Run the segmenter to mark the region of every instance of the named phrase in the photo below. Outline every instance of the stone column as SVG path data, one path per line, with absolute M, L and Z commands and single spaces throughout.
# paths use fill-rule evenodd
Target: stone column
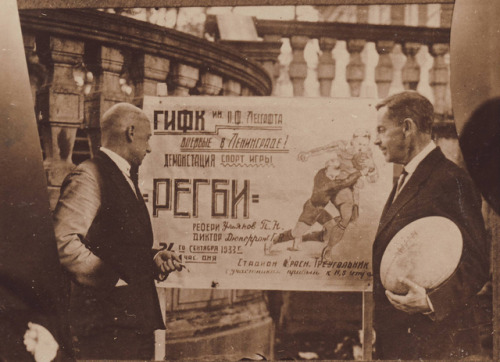
M 361 58 L 361 52 L 363 51 L 366 41 L 362 39 L 352 39 L 347 41 L 347 50 L 350 55 L 350 60 L 346 68 L 346 79 L 350 87 L 350 92 L 352 97 L 359 97 L 360 95 L 361 85 L 365 77 L 365 65 Z
M 393 78 L 393 65 L 392 60 L 390 54 L 394 47 L 394 41 L 382 41 L 376 41 L 376 49 L 379 56 L 378 64 L 375 69 L 375 81 L 377 85 L 377 92 L 379 98 L 383 98 L 387 97 Z
M 77 129 L 83 122 L 83 95 L 75 80 L 73 72 L 74 68 L 82 63 L 82 58 L 85 44 L 81 41 L 50 36 L 37 42 L 37 47 L 42 54 L 43 62 L 49 72 L 48 80 L 38 93 L 37 104 L 41 126 L 42 143 L 45 154 L 44 166 L 48 182 L 51 206 L 55 206 L 58 197 L 59 189 L 65 177 L 74 166 L 72 159 L 72 153 Z
M 434 96 L 434 105 L 435 113 L 444 118 L 444 116 L 448 113 L 448 109 L 446 97 L 449 81 L 449 68 L 447 63 L 446 65 L 445 56 L 449 50 L 449 44 L 432 44 L 429 49 L 430 53 L 434 59 L 433 67 L 429 71 L 429 83 L 433 90 Z
M 200 83 L 199 90 L 202 95 L 216 96 L 220 94 L 220 93 L 223 88 L 223 81 L 222 77 L 209 72 L 205 70 L 200 77 Z
M 199 75 L 199 71 L 197 68 L 184 64 L 179 63 L 174 65 L 173 69 L 171 71 L 170 82 L 169 82 L 173 89 L 171 92 L 173 96 L 188 96 L 191 89 L 195 87 L 198 81 Z
M 319 57 L 318 70 L 318 78 L 320 85 L 320 95 L 323 97 L 329 97 L 331 94 L 331 89 L 333 81 L 335 77 L 335 68 L 336 62 L 332 55 L 332 51 L 336 44 L 336 39 L 324 37 L 319 38 L 319 45 L 321 52 Z
M 224 81 L 223 88 L 223 95 L 226 96 L 240 96 L 242 91 L 240 83 L 233 80 L 227 79 L 229 80 Z
M 292 82 L 293 86 L 293 92 L 294 96 L 304 96 L 304 82 L 307 76 L 307 64 L 304 57 L 304 50 L 309 38 L 305 36 L 292 36 L 290 39 L 290 43 L 292 50 L 292 54 L 293 58 L 289 66 L 289 76 Z
M 280 75 L 280 64 L 278 59 L 276 57 L 276 61 L 272 62 L 272 66 L 268 71 L 270 74 L 272 78 L 273 82 L 273 95 L 276 95 L 276 86 L 278 79 Z M 264 41 L 271 42 L 281 42 L 282 38 L 282 36 L 278 34 L 276 35 L 264 35 Z
M 118 102 L 131 101 L 131 97 L 122 91 L 120 79 L 124 64 L 124 56 L 118 48 L 97 45 L 88 49 L 88 66 L 94 75 L 95 84 L 93 90 L 85 99 L 85 116 L 87 131 L 87 135 L 89 139 L 91 155 L 95 154 L 100 146 L 100 120 L 105 111 Z
M 402 77 L 403 83 L 405 90 L 416 90 L 420 79 L 420 66 L 416 59 L 416 55 L 421 48 L 421 44 L 412 42 L 404 43 L 402 48 L 403 52 L 407 58 L 405 63 L 402 69 Z

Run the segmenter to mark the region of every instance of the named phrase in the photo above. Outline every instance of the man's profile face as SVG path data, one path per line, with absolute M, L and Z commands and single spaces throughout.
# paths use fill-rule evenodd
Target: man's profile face
M 398 163 L 401 164 L 405 163 L 407 156 L 403 127 L 398 124 L 397 120 L 393 120 L 388 117 L 387 107 L 382 107 L 378 112 L 377 117 L 377 135 L 374 143 L 380 148 L 385 158 L 386 162 Z
M 131 148 L 131 159 L 132 163 L 136 165 L 140 165 L 147 153 L 151 153 L 151 148 L 149 142 L 151 135 L 151 127 L 149 121 L 146 116 L 142 114 L 138 114 L 137 119 L 134 126 L 134 137 L 132 142 L 130 146 Z

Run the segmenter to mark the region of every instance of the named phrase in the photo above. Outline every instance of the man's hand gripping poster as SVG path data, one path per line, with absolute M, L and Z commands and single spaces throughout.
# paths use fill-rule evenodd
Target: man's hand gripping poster
M 373 99 L 332 99 L 253 97 L 149 97 L 144 100 L 144 109 L 151 119 L 153 136 L 150 142 L 152 151 L 141 167 L 140 182 L 151 216 L 157 246 L 175 251 L 181 258 L 186 270 L 171 276 L 161 285 L 173 287 L 201 288 L 261 289 L 320 291 L 363 291 L 371 289 L 371 246 L 384 204 L 391 189 L 392 169 L 374 147 L 376 116 Z

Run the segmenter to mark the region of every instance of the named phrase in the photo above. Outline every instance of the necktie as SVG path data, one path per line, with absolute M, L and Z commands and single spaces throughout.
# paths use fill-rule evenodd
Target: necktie
M 408 174 L 408 172 L 403 168 L 402 172 L 399 178 L 397 187 L 394 199 L 398 196 L 405 182 L 405 180 Z
M 137 198 L 140 199 L 142 199 L 142 195 L 138 184 L 138 166 L 132 166 L 130 170 L 130 177 L 134 185 L 135 190 Z

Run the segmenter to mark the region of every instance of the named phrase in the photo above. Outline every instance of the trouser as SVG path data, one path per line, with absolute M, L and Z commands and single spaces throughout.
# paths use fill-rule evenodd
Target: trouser
M 154 332 L 144 333 L 138 332 L 132 329 L 114 328 L 107 328 L 85 336 L 79 336 L 75 337 L 75 355 L 77 359 L 82 359 L 87 360 L 91 359 L 122 360 L 152 360 L 154 357 Z

